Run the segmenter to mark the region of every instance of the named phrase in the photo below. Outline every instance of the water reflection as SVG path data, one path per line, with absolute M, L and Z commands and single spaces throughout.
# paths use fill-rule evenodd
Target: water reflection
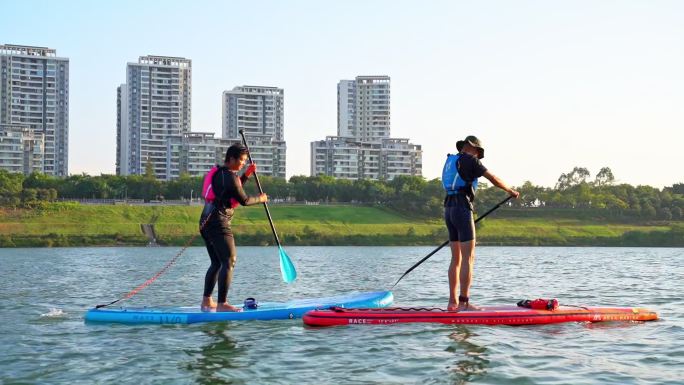
M 208 339 L 208 343 L 200 348 L 200 350 L 186 350 L 186 353 L 195 360 L 185 365 L 185 369 L 196 375 L 197 382 L 201 384 L 242 384 L 244 382 L 237 373 L 231 373 L 231 370 L 239 368 L 238 359 L 244 355 L 244 351 L 238 345 L 237 341 L 230 335 L 231 329 L 230 323 L 219 323 L 215 324 L 208 324 L 201 327 L 202 339 Z
M 487 349 L 468 340 L 475 335 L 466 327 L 461 325 L 457 325 L 455 330 L 448 336 L 453 342 L 447 347 L 446 351 L 454 353 L 458 358 L 453 365 L 448 368 L 452 375 L 451 382 L 454 384 L 464 384 L 480 378 L 486 374 L 490 362 L 487 358 Z
M 599 330 L 610 329 L 624 329 L 628 328 L 637 327 L 645 323 L 646 322 L 640 321 L 617 321 L 615 322 L 585 322 L 581 324 L 587 329 L 595 329 Z M 658 320 L 654 322 L 662 322 L 662 320 Z

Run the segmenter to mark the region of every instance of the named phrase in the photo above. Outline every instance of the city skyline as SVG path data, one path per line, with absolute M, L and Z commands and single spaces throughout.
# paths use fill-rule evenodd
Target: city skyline
M 70 91 L 69 132 L 69 173 L 114 174 L 116 146 L 116 88 L 126 81 L 121 69 L 129 59 L 148 54 L 183 57 L 193 60 L 192 131 L 221 133 L 221 93 L 239 84 L 258 84 L 283 88 L 288 94 L 285 119 L 288 159 L 287 176 L 309 174 L 308 144 L 336 132 L 336 83 L 359 74 L 386 74 L 393 78 L 392 135 L 423 145 L 423 177 L 438 178 L 447 152 L 455 152 L 455 142 L 471 133 L 481 137 L 487 149 L 486 166 L 509 183 L 519 185 L 528 180 L 540 185 L 553 186 L 559 175 L 577 166 L 587 167 L 594 176 L 601 167 L 610 167 L 619 182 L 661 187 L 682 181 L 682 172 L 672 173 L 650 165 L 641 158 L 652 152 L 655 162 L 667 165 L 684 164 L 684 154 L 677 148 L 684 140 L 683 117 L 678 108 L 684 101 L 684 80 L 682 76 L 684 27 L 680 21 L 684 4 L 672 1 L 576 2 L 565 4 L 523 1 L 512 4 L 502 1 L 470 3 L 432 2 L 425 4 L 397 1 L 325 3 L 302 1 L 285 4 L 267 1 L 259 4 L 207 2 L 200 8 L 173 2 L 139 4 L 126 1 L 93 5 L 86 2 L 48 3 L 29 1 L 2 4 L 9 17 L 0 25 L 1 44 L 50 47 L 69 60 Z M 184 22 L 184 28 L 166 28 Z M 146 40 L 134 38 L 145 32 Z

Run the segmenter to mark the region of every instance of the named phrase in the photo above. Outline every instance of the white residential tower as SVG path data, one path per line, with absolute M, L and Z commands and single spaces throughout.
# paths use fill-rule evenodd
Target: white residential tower
M 137 63 L 127 63 L 126 82 L 117 89 L 117 174 L 122 175 L 140 175 L 145 173 L 147 166 L 151 167 L 157 179 L 170 180 L 177 176 L 171 173 L 171 168 L 179 168 L 180 158 L 168 155 L 170 137 L 179 137 L 190 132 L 191 126 L 191 60 L 180 57 L 152 56 L 142 56 Z M 173 166 L 169 169 L 169 158 Z
M 390 180 L 400 175 L 422 176 L 422 150 L 420 145 L 411 144 L 408 139 L 390 137 L 391 126 L 390 113 L 390 76 L 359 76 L 354 80 L 341 80 L 337 86 L 337 105 L 338 109 L 337 124 L 337 136 L 329 136 L 324 140 L 311 142 L 311 176 L 326 175 L 348 179 L 357 179 Z
M 239 130 L 244 130 L 253 160 L 258 166 L 260 174 L 286 178 L 286 143 L 284 139 L 284 90 L 276 87 L 250 86 L 242 86 L 223 93 L 222 108 L 223 108 L 222 129 L 223 139 L 236 141 L 240 140 Z
M 35 167 L 35 158 L 30 165 L 26 165 L 23 169 L 43 172 L 48 175 L 64 177 L 68 175 L 69 103 L 69 58 L 57 57 L 55 49 L 40 47 L 13 45 L 0 45 L 0 124 L 5 124 L 5 135 L 10 135 L 9 126 L 19 126 L 29 130 L 24 132 L 26 137 L 36 138 L 44 146 L 40 167 Z M 41 150 L 40 145 L 30 151 Z

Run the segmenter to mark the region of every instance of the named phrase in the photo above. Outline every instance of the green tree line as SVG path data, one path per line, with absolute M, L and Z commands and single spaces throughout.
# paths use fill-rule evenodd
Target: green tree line
M 575 167 L 571 172 L 562 174 L 554 187 L 537 186 L 528 181 L 517 187 L 521 194 L 520 199 L 510 201 L 509 208 L 529 208 L 535 211 L 547 211 L 552 209 L 599 213 L 609 217 L 672 220 L 684 220 L 684 183 L 677 183 L 662 189 L 646 186 L 634 186 L 622 183 L 618 184 L 609 168 L 602 168 L 592 180 L 587 168 Z M 151 175 L 121 176 L 110 175 L 90 176 L 85 174 L 59 178 L 37 173 L 26 176 L 0 170 L 0 205 L 9 207 L 30 206 L 38 202 L 66 199 L 108 199 L 181 200 L 201 195 L 202 178 L 183 175 L 173 181 L 159 181 Z M 399 176 L 390 181 L 354 180 L 337 179 L 329 176 L 293 176 L 289 180 L 260 176 L 263 188 L 272 200 L 370 204 L 387 206 L 401 212 L 428 217 L 439 217 L 442 213 L 444 194 L 440 179 L 427 180 L 421 177 Z M 481 183 L 477 194 L 476 203 L 478 207 L 492 207 L 505 196 L 501 190 Z M 256 194 L 256 185 L 251 182 L 244 187 L 249 194 Z

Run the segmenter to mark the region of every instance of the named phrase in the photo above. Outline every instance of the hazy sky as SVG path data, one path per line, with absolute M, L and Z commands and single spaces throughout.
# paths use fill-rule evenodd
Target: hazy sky
M 446 152 L 455 152 L 455 142 L 471 133 L 480 137 L 486 148 L 485 166 L 509 183 L 518 185 L 527 180 L 552 187 L 560 174 L 578 166 L 588 167 L 593 177 L 601 167 L 609 166 L 619 181 L 661 187 L 684 181 L 684 1 L 519 1 L 192 1 L 50 1 L 0 0 L 0 44 L 36 45 L 57 49 L 57 55 L 70 58 L 70 173 L 114 173 L 116 144 L 116 89 L 125 79 L 126 64 L 148 54 L 186 57 L 192 60 L 192 131 L 221 132 L 221 93 L 240 85 L 278 86 L 285 89 L 285 132 L 288 175 L 309 175 L 309 142 L 336 134 L 336 83 L 360 75 L 391 75 L 391 134 L 423 146 L 423 175 L 429 179 L 440 176 Z

